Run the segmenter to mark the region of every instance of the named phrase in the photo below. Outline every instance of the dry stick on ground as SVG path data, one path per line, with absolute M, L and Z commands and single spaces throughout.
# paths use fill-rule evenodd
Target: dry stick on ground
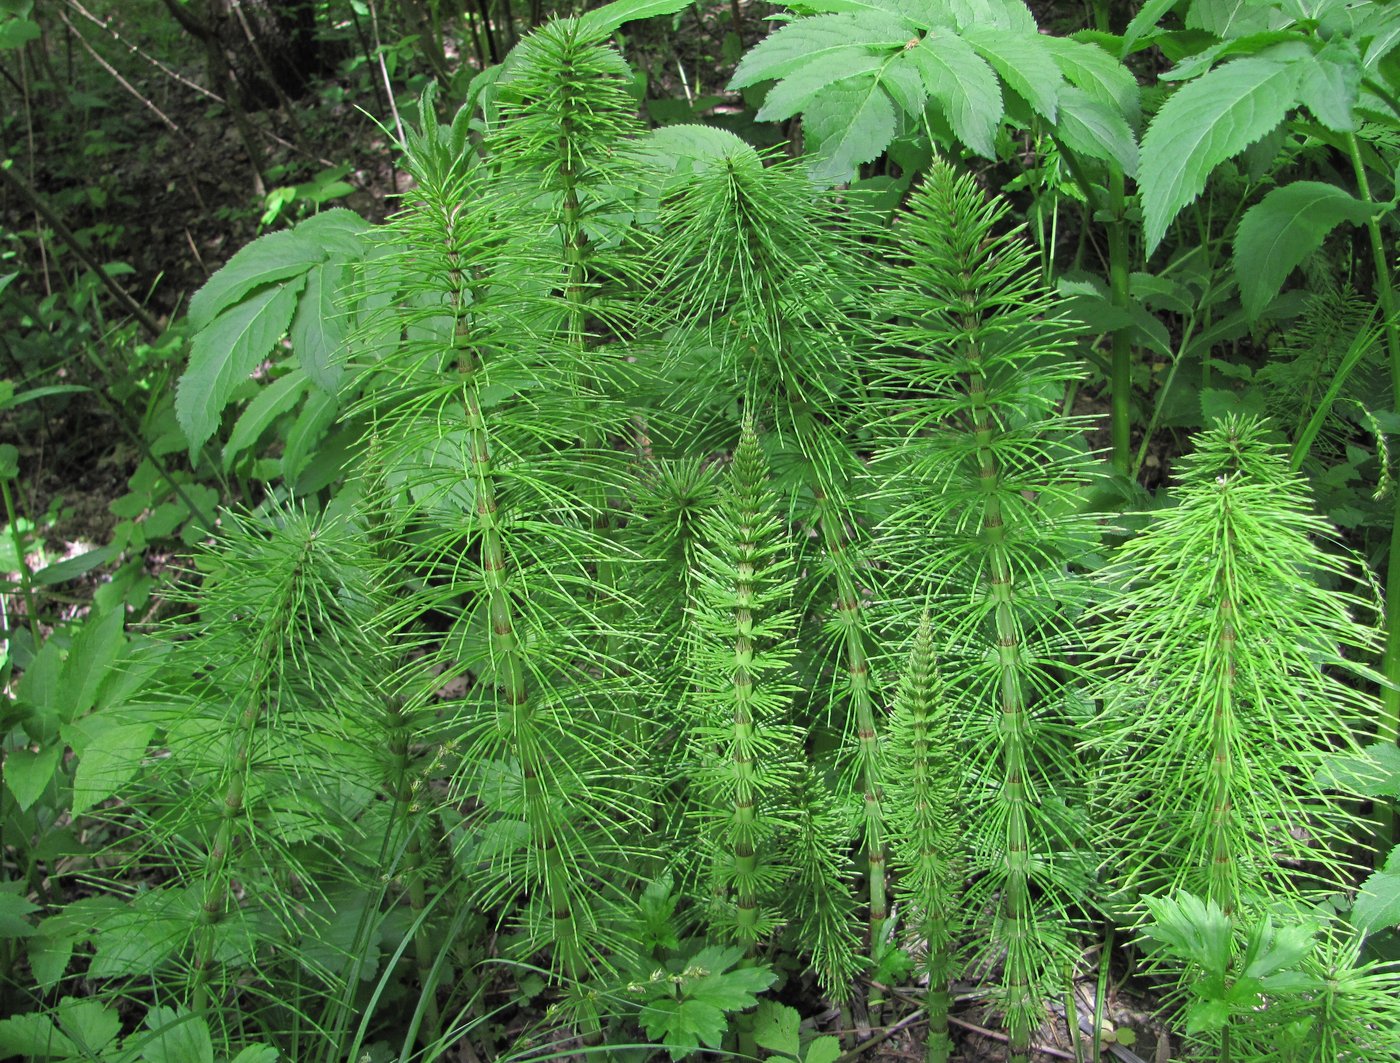
M 0 179 L 21 196 L 50 226 L 58 237 L 84 266 L 93 271 L 122 306 L 137 319 L 152 339 L 159 337 L 164 330 L 158 321 L 113 279 L 100 264 L 89 255 L 72 232 L 63 222 L 41 199 L 25 179 L 14 171 L 13 166 L 0 165 Z
M 138 56 L 170 78 L 217 104 L 228 106 L 228 101 L 221 95 L 185 77 L 122 37 L 111 24 L 111 18 L 103 22 L 75 0 L 65 1 L 75 11 L 107 32 L 116 41 L 130 52 Z M 254 126 L 255 131 L 283 147 L 302 155 L 328 168 L 337 165 L 333 160 L 316 155 L 305 148 L 282 138 L 273 131 Z
M 168 128 L 182 139 L 191 150 L 196 146 L 184 131 L 152 101 L 144 96 L 98 53 L 76 28 L 69 19 L 66 12 L 59 11 L 59 18 L 87 52 L 106 72 L 145 107 L 156 115 Z M 208 208 L 196 183 L 186 170 L 183 175 L 203 213 L 208 213 Z
M 276 74 L 259 45 L 246 18 L 241 4 L 234 4 L 233 10 L 246 39 L 274 94 L 291 128 L 293 137 L 299 142 L 305 139 L 300 124 L 296 117 L 294 108 L 277 79 Z

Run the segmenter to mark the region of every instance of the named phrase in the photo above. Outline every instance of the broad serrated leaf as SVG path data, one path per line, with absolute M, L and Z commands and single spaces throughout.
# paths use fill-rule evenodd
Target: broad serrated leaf
M 76 817 L 112 795 L 135 775 L 145 755 L 155 724 L 147 722 L 129 722 L 109 718 L 104 714 L 95 714 L 89 719 L 64 730 L 71 744 L 81 747 L 74 783 L 72 813 Z
M 188 367 L 179 380 L 175 403 L 177 418 L 192 452 L 197 452 L 216 430 L 224 408 L 230 400 L 235 388 L 246 379 L 268 355 L 287 331 L 304 279 L 304 273 L 280 286 L 267 287 L 232 307 L 195 335 L 192 341 Z
M 798 1058 L 800 1050 L 800 1014 L 794 1008 L 766 999 L 759 1002 L 754 1021 L 754 1039 L 759 1046 L 792 1058 Z
M 1370 932 L 1381 928 L 1400 925 L 1400 846 L 1391 851 L 1384 867 L 1374 873 L 1363 882 L 1353 908 L 1353 920 L 1363 931 Z
M 1150 124 L 1141 144 L 1141 155 L 1153 162 L 1139 174 L 1149 255 L 1156 248 L 1180 210 L 1200 195 L 1213 168 L 1269 133 L 1294 105 L 1299 73 L 1295 65 L 1252 57 L 1232 61 L 1179 88 L 1166 102 Z
M 54 742 L 36 752 L 27 748 L 13 749 L 6 753 L 4 765 L 4 781 L 22 811 L 27 811 L 44 792 L 52 778 L 63 751 L 63 746 Z
M 893 17 L 912 28 L 927 25 L 925 19 L 942 13 L 951 25 L 951 16 L 919 0 L 813 0 L 813 2 L 802 4 L 802 9 L 813 14 L 866 12 Z
M 1349 132 L 1355 130 L 1357 124 L 1353 112 L 1359 99 L 1362 77 L 1361 59 L 1354 44 L 1349 40 L 1334 38 L 1315 54 L 1297 61 L 1303 70 L 1298 91 L 1300 102 L 1325 126 L 1337 132 Z
M 81 1053 L 98 1054 L 119 1035 L 121 1027 L 120 1015 L 97 999 L 65 997 L 58 1005 L 59 1024 L 79 1048 Z
M 254 444 L 274 421 L 297 403 L 310 385 L 307 374 L 299 369 L 286 374 L 260 390 L 237 419 L 222 455 L 224 468 L 228 469 L 237 455 Z
M 822 15 L 798 20 L 774 32 L 745 54 L 729 84 L 729 91 L 734 91 L 764 80 L 778 80 L 797 70 L 847 53 L 853 45 L 888 51 L 903 47 L 912 36 L 909 28 L 896 19 L 881 12 Z
M 965 30 L 975 27 L 990 27 L 1025 34 L 1038 34 L 1038 26 L 1030 9 L 1020 0 L 944 0 L 958 28 Z
M 1044 38 L 1040 34 L 1012 32 L 995 28 L 976 26 L 965 30 L 962 36 L 997 72 L 1008 86 L 1025 99 L 1032 109 L 1051 122 L 1056 121 L 1058 95 L 1065 80 Z
M 1251 321 L 1259 316 L 1278 293 L 1289 274 L 1320 246 L 1328 233 L 1345 221 L 1359 226 L 1368 220 L 1375 208 L 1355 198 L 1341 188 L 1323 182 L 1299 181 L 1273 190 L 1245 213 L 1239 224 L 1234 245 L 1234 266 L 1245 310 Z
M 727 1019 L 722 1011 L 701 1001 L 663 998 L 644 1007 L 640 1016 L 649 1037 L 660 1039 L 670 1052 L 673 1059 L 678 1059 L 695 1051 L 702 1044 L 714 1048 L 719 1046 L 728 1027 Z
M 1286 22 L 1286 18 L 1275 10 L 1269 10 L 1252 0 L 1193 0 L 1184 22 L 1188 29 L 1201 29 L 1222 38 L 1239 37 L 1276 28 Z
M 880 83 L 895 105 L 913 120 L 921 119 L 927 100 L 927 91 L 916 69 L 897 55 L 887 62 L 879 74 Z
M 1400 45 L 1400 6 L 1389 4 L 1375 7 L 1357 30 L 1355 40 L 1368 42 L 1363 59 L 1363 66 L 1369 71 L 1375 71 L 1383 58 Z
M 1131 54 L 1133 44 L 1154 29 L 1163 17 L 1181 4 L 1185 0 L 1147 0 L 1129 23 L 1123 36 L 1120 56 L 1125 57 Z
M 878 81 L 873 77 L 864 82 L 849 82 L 832 88 L 813 101 L 804 114 L 804 133 L 815 153 L 812 171 L 815 180 L 833 183 L 841 183 L 851 180 L 860 164 L 877 158 L 894 137 L 896 130 L 895 112 L 891 100 Z
M 64 666 L 63 682 L 70 701 L 64 715 L 65 721 L 70 721 L 86 713 L 96 704 L 100 686 L 110 676 L 112 667 L 124 647 L 124 610 L 115 609 L 98 616 L 91 616 L 75 639 Z
M 761 121 L 782 121 L 802 111 L 818 93 L 828 86 L 849 78 L 877 72 L 884 64 L 885 60 L 859 45 L 853 45 L 845 50 L 828 55 L 822 62 L 802 66 L 772 87 L 755 117 Z
M 839 1038 L 832 1036 L 822 1036 L 814 1039 L 809 1046 L 803 1063 L 834 1063 L 841 1056 L 841 1047 Z
M 1114 163 L 1129 177 L 1136 177 L 1138 162 L 1138 148 L 1130 127 L 1121 112 L 1093 98 L 1078 88 L 1067 86 L 1060 93 L 1060 113 L 1056 128 L 1065 145 L 1078 154 Z
M 332 396 L 338 393 L 345 370 L 337 357 L 346 338 L 348 315 L 339 303 L 340 296 L 348 282 L 350 270 L 344 262 L 332 260 L 309 270 L 306 283 L 290 326 L 292 348 L 300 366 L 315 385 Z
M 1045 44 L 1061 71 L 1070 83 L 1095 100 L 1118 111 L 1135 128 L 1140 118 L 1140 88 L 1132 72 L 1111 54 L 1096 45 L 1060 38 L 1046 37 Z
M 192 329 L 196 332 L 207 327 L 218 315 L 258 288 L 302 274 L 325 257 L 326 252 L 313 236 L 293 228 L 261 236 L 241 249 L 199 289 L 191 300 L 187 316 Z
M 87 974 L 94 979 L 146 975 L 165 962 L 171 954 L 190 934 L 197 905 L 183 891 L 157 889 L 141 895 L 130 907 L 102 916 L 94 939 L 95 951 Z
M 41 924 L 39 933 L 28 939 L 26 946 L 27 957 L 31 973 L 38 986 L 49 990 L 62 979 L 70 962 L 75 944 L 75 937 L 68 934 L 47 934 Z
M 372 227 L 369 222 L 348 208 L 329 208 L 297 224 L 295 231 L 302 237 L 314 241 L 328 257 L 345 262 L 361 258 L 372 246 L 365 238 L 365 234 L 371 231 Z
M 936 31 L 926 36 L 919 46 L 905 54 L 918 72 L 930 96 L 938 102 L 954 132 L 967 147 L 986 158 L 995 158 L 994 135 L 1004 113 L 1004 108 L 999 81 L 989 64 L 956 34 Z
M 18 894 L 7 892 L 0 892 L 0 939 L 9 939 L 32 936 L 35 932 L 35 927 L 27 920 L 27 916 L 38 910 L 38 906 Z
M 600 38 L 608 36 L 625 23 L 676 13 L 691 5 L 694 0 L 612 0 L 614 1 L 587 12 L 580 20 L 582 27 L 595 32 Z
M 166 1007 L 153 1007 L 145 1020 L 153 1033 L 152 1039 L 146 1041 L 141 1058 L 148 1063 L 214 1063 L 213 1046 L 207 1022 L 199 1015 Z
M 24 1060 L 42 1060 L 52 1058 L 69 1058 L 79 1056 L 78 1049 L 68 1037 L 60 1032 L 49 1017 L 41 1014 L 31 1013 L 14 1016 L 0 1021 L 0 1060 L 17 1056 Z

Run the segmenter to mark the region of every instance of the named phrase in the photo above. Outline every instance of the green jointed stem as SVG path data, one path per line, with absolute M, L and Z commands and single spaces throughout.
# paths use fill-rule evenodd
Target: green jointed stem
M 1386 578 L 1386 637 L 1383 670 L 1389 684 L 1382 692 L 1382 713 L 1376 724 L 1376 741 L 1394 744 L 1400 737 L 1400 616 L 1396 615 L 1400 607 L 1400 490 L 1393 490 L 1392 532 Z M 1397 313 L 1392 277 L 1379 218 L 1373 213 L 1366 223 L 1373 257 L 1377 295 L 1382 314 L 1390 366 L 1393 408 L 1400 412 L 1400 318 Z M 1374 204 L 1364 163 L 1354 134 L 1345 135 L 1358 189 L 1364 202 Z
M 895 704 L 890 739 L 891 840 L 899 874 L 897 888 L 913 909 L 908 921 L 926 948 L 924 969 L 929 981 L 926 1002 L 929 1025 L 926 1047 L 928 1063 L 947 1063 L 953 1050 L 948 1028 L 954 935 L 952 920 L 961 875 L 960 838 L 957 803 L 961 765 L 954 739 L 951 715 L 934 658 L 933 629 L 928 612 L 923 613 Z
M 1129 326 L 1117 329 L 1112 335 L 1111 388 L 1111 429 L 1113 462 L 1116 470 L 1126 475 L 1131 469 L 1133 328 Z M 1128 227 L 1125 218 L 1125 177 L 1120 167 L 1111 164 L 1109 197 L 1111 220 L 1109 224 L 1110 292 L 1113 305 L 1126 312 L 1130 304 L 1130 273 Z
M 511 748 L 520 765 L 526 822 L 543 867 L 543 887 L 553 927 L 552 937 L 557 965 L 570 977 L 580 977 L 587 969 L 574 916 L 572 883 L 561 855 L 550 798 L 541 782 L 544 752 L 537 734 L 524 654 L 516 632 L 513 605 L 508 588 L 508 560 L 499 515 L 489 429 L 482 413 L 478 390 L 478 368 L 471 344 L 466 282 L 455 251 L 449 252 L 457 370 L 462 380 L 462 405 L 467 431 L 467 450 L 474 487 L 476 525 L 480 533 L 480 569 L 486 594 L 488 641 L 495 668 L 496 706 L 502 732 L 510 736 Z M 454 212 L 450 210 L 445 220 L 449 238 L 453 228 Z
M 869 662 L 866 651 L 863 606 L 849 561 L 849 537 L 829 501 L 822 496 L 819 521 L 828 556 L 833 563 L 837 584 L 837 617 L 842 631 L 844 658 L 857 731 L 857 756 L 860 784 L 863 792 L 862 813 L 863 844 L 866 852 L 869 888 L 869 944 L 872 955 L 879 949 L 888 916 L 885 824 L 881 759 Z
M 404 842 L 403 869 L 400 877 L 405 881 L 411 911 L 418 929 L 414 937 L 414 958 L 422 991 L 426 994 L 425 1023 L 420 1035 L 421 1044 L 431 1044 L 440 1033 L 440 1016 L 432 979 L 435 954 L 426 921 L 419 919 L 427 904 L 427 893 L 424 873 L 421 832 L 416 817 L 414 781 L 411 776 L 410 730 L 407 717 L 402 708 L 396 706 L 393 710 L 393 723 L 389 743 L 389 748 L 395 785 L 393 799 L 407 835 Z
M 1003 739 L 1001 800 L 1006 810 L 1006 879 L 1001 905 L 1007 951 L 1005 981 L 1011 1063 L 1026 1063 L 1033 1029 L 1028 1017 L 1038 1001 L 1034 987 L 1034 964 L 1028 952 L 1031 914 L 1029 825 L 1027 819 L 1026 758 L 1027 711 L 1021 681 L 1021 634 L 1014 610 L 1011 571 L 1006 554 L 1006 539 L 999 495 L 999 478 L 990 409 L 985 405 L 986 381 L 978 371 L 968 373 L 968 392 L 972 402 L 979 468 L 986 497 L 981 526 L 988 556 L 988 593 L 994 604 L 993 620 L 1000 674 L 999 697 Z M 974 366 L 980 359 L 980 351 L 969 349 L 965 355 Z
M 1221 563 L 1217 573 L 1217 617 L 1218 657 L 1213 677 L 1210 765 L 1208 772 L 1212 794 L 1209 824 L 1210 839 L 1209 898 L 1219 904 L 1227 917 L 1233 918 L 1240 902 L 1238 866 L 1232 840 L 1234 825 L 1233 795 L 1237 784 L 1232 743 L 1238 731 L 1234 703 L 1236 668 L 1237 634 L 1233 613 L 1238 598 L 1231 561 L 1235 549 L 1231 540 L 1231 504 L 1227 493 L 1222 499 L 1219 533 L 1223 540 L 1219 552 Z M 1221 485 L 1222 492 L 1228 491 L 1228 486 Z

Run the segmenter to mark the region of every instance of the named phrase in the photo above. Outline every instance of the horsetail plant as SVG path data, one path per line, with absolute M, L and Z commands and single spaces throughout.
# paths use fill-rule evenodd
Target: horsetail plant
M 802 167 L 789 163 L 766 165 L 761 155 L 735 137 L 712 134 L 693 144 L 689 178 L 662 202 L 658 289 L 672 293 L 674 317 L 688 330 L 690 343 L 680 346 L 675 373 L 685 381 L 672 400 L 699 411 L 720 401 L 741 403 L 749 415 L 769 421 L 776 482 L 788 501 L 787 527 L 816 529 L 803 595 L 803 619 L 817 627 L 818 664 L 836 694 L 813 714 L 838 719 L 845 747 L 845 786 L 858 795 L 867 886 L 869 950 L 875 962 L 886 948 L 888 914 L 882 768 L 877 726 L 879 697 L 871 661 L 870 607 L 861 589 L 873 580 L 859 542 L 865 522 L 858 487 L 865 473 L 853 442 L 864 398 L 849 320 L 870 280 L 849 227 L 832 197 L 813 187 Z M 673 144 L 674 134 L 656 139 Z
M 701 550 L 702 580 L 692 612 L 692 698 L 696 715 L 690 738 L 696 766 L 692 776 L 704 796 L 700 813 L 712 842 L 711 924 L 719 934 L 747 948 L 751 956 L 758 942 L 779 924 L 775 888 L 792 874 L 780 858 L 776 837 L 782 827 L 789 789 L 795 780 L 800 735 L 787 718 L 793 687 L 788 669 L 794 649 L 791 638 L 792 559 L 781 519 L 775 512 L 767 476 L 767 465 L 752 426 L 746 423 L 716 509 L 705 522 L 707 545 Z
M 612 967 L 610 956 L 627 948 L 613 909 L 640 867 L 628 830 L 650 819 L 631 782 L 645 776 L 645 764 L 621 727 L 647 690 L 645 677 L 616 666 L 605 649 L 626 626 L 600 618 L 593 580 L 599 565 L 619 560 L 611 541 L 598 533 L 598 484 L 620 491 L 627 471 L 609 448 L 578 446 L 578 425 L 591 421 L 601 441 L 627 421 L 621 407 L 592 390 L 584 353 L 550 324 L 568 316 L 555 280 L 567 272 L 547 237 L 549 223 L 513 209 L 517 200 L 465 146 L 459 129 L 443 132 L 427 112 L 407 157 L 416 185 L 411 206 L 386 230 L 386 253 L 377 262 L 383 308 L 368 328 L 379 356 L 366 366 L 365 406 L 386 465 L 396 469 L 377 508 L 389 523 L 402 591 L 384 623 L 421 650 L 419 700 L 434 699 L 444 684 L 460 679 L 467 689 L 452 702 L 444 726 L 459 754 L 452 791 L 471 808 L 464 841 L 480 866 L 475 899 L 512 922 L 519 955 L 548 954 L 551 966 L 572 985 Z M 453 617 L 445 635 L 427 621 L 437 613 Z M 585 1001 L 581 1013 L 586 1027 L 597 1028 Z
M 950 699 L 942 683 L 935 658 L 932 622 L 927 612 L 921 617 L 895 703 L 889 730 L 889 791 L 893 866 L 896 871 L 895 891 L 915 913 L 906 920 L 914 932 L 915 944 L 924 949 L 924 972 L 928 980 L 927 1010 L 929 1026 L 926 1045 L 928 1063 L 948 1063 L 952 1049 L 947 1022 L 959 927 L 959 903 L 964 865 L 961 815 L 958 806 L 962 767 L 961 751 L 957 748 Z
M 972 180 L 941 164 L 934 166 L 894 228 L 888 286 L 876 304 L 886 317 L 876 325 L 878 386 L 883 391 L 885 451 L 878 470 L 878 500 L 887 510 L 878 538 L 908 603 L 932 603 L 938 645 L 946 647 L 945 684 L 961 723 L 959 741 L 968 754 L 964 815 L 972 828 L 968 870 L 978 878 L 966 910 L 993 913 L 989 927 L 976 929 L 1003 968 L 1002 1000 L 1014 1063 L 1025 1063 L 1052 981 L 1063 967 L 1066 910 L 1084 895 L 1082 857 L 1074 851 L 1082 832 L 1073 812 L 1077 773 L 1068 737 L 1075 676 L 1070 616 L 1081 591 L 1068 566 L 1089 550 L 1094 524 L 1080 512 L 1079 494 L 1089 471 L 1080 422 L 1057 411 L 1065 386 L 1078 376 L 1054 302 L 1040 286 L 1031 251 L 1019 234 L 997 232 L 1008 207 L 983 195 Z
M 1184 459 L 1176 506 L 1157 513 L 1144 533 L 1122 546 L 1104 578 L 1123 584 L 1095 644 L 1112 676 L 1090 745 L 1101 759 L 1097 796 L 1121 887 L 1150 894 L 1182 889 L 1216 904 L 1227 919 L 1276 897 L 1339 886 L 1353 817 L 1315 780 L 1324 753 L 1353 751 L 1364 721 L 1374 718 L 1375 698 L 1347 677 L 1365 673 L 1361 662 L 1378 651 L 1374 601 L 1356 593 L 1358 569 L 1350 560 L 1319 545 L 1334 534 L 1326 522 L 1313 514 L 1308 491 L 1258 419 L 1230 419 L 1199 435 L 1195 453 Z

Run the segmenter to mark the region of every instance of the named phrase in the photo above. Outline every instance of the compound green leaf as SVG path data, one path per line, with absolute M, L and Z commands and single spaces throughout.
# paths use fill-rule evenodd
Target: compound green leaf
M 44 792 L 52 778 L 63 751 L 62 744 L 54 743 L 45 746 L 36 752 L 26 748 L 10 750 L 6 755 L 4 767 L 4 781 L 22 811 L 27 811 Z
M 1045 45 L 1063 74 L 1071 84 L 1082 90 L 1095 100 L 1120 112 L 1134 128 L 1140 118 L 1140 88 L 1133 74 L 1123 63 L 1099 46 L 1063 38 L 1045 37 Z
M 1251 56 L 1229 62 L 1182 86 L 1166 102 L 1151 123 L 1141 144 L 1141 153 L 1153 163 L 1141 171 L 1140 182 L 1149 255 L 1157 247 L 1180 210 L 1200 195 L 1213 168 L 1269 133 L 1282 120 L 1293 105 L 1300 75 L 1296 65 Z
M 1065 145 L 1076 153 L 1116 164 L 1129 177 L 1136 177 L 1138 165 L 1138 149 L 1132 131 L 1122 113 L 1072 86 L 1068 86 L 1060 93 L 1060 115 L 1056 128 Z
M 313 240 L 329 258 L 359 259 L 371 248 L 363 236 L 372 229 L 370 223 L 353 211 L 346 208 L 329 208 L 297 224 L 295 230 L 302 238 Z
M 927 25 L 927 19 L 938 15 L 940 5 L 946 8 L 946 4 L 924 3 L 919 0 L 814 0 L 810 3 L 803 3 L 801 8 L 814 14 L 829 13 L 850 13 L 867 12 L 885 16 L 891 16 L 907 24 L 910 28 Z M 944 12 L 948 21 L 951 22 L 951 16 Z
M 851 45 L 845 50 L 830 54 L 821 62 L 802 66 L 771 88 L 755 118 L 761 121 L 782 121 L 804 110 L 817 94 L 831 85 L 849 78 L 877 72 L 886 61 L 861 45 Z
M 880 12 L 823 15 L 799 20 L 776 31 L 747 52 L 739 64 L 728 88 L 732 91 L 766 80 L 777 80 L 811 64 L 823 63 L 848 53 L 852 46 L 891 50 L 905 46 L 913 31 L 897 19 Z
M 1381 60 L 1400 44 L 1400 6 L 1389 4 L 1375 6 L 1356 32 L 1355 39 L 1359 41 L 1369 39 L 1363 59 L 1363 65 L 1369 71 L 1376 70 Z
M 26 941 L 26 952 L 30 970 L 38 986 L 49 989 L 56 985 L 62 978 L 70 962 L 76 941 L 75 935 L 45 932 L 45 928 L 42 924 L 38 933 Z
M 1038 27 L 1033 14 L 1021 0 L 946 0 L 958 28 L 966 30 L 976 27 L 991 27 L 1023 34 L 1038 34 Z
M 117 1038 L 121 1028 L 120 1016 L 97 999 L 66 997 L 59 1002 L 58 1009 L 60 1026 L 80 1048 L 80 1052 L 90 1053 L 94 1056 Z
M 800 1053 L 800 1016 L 796 1009 L 770 1000 L 760 1000 L 754 1022 L 754 1039 L 759 1046 L 792 1058 L 798 1058 Z
M 35 928 L 25 917 L 37 910 L 37 906 L 24 897 L 8 892 L 0 892 L 0 939 L 9 939 L 27 937 L 35 933 Z
M 1390 853 L 1384 868 L 1375 872 L 1363 883 L 1353 909 L 1353 919 L 1361 929 L 1368 932 L 1382 928 L 1400 925 L 1400 846 Z
M 35 1013 L 19 1015 L 0 1021 L 0 1060 L 17 1056 L 24 1060 L 43 1060 L 53 1058 L 72 1058 L 80 1055 L 78 1049 L 66 1035 L 62 1034 L 46 1015 Z
M 302 274 L 325 257 L 325 252 L 319 242 L 302 229 L 288 229 L 264 235 L 241 249 L 196 292 L 189 305 L 188 318 L 193 330 L 198 331 L 208 327 L 218 315 L 258 288 Z
M 85 714 L 96 704 L 100 686 L 110 675 L 112 666 L 123 648 L 124 609 L 112 609 L 98 616 L 91 615 L 75 639 L 65 664 L 63 683 L 70 700 L 63 717 L 66 722 Z
M 1202 29 L 1221 38 L 1235 38 L 1276 28 L 1287 20 L 1277 11 L 1268 10 L 1255 0 L 1193 0 L 1185 21 L 1188 29 Z
M 1131 53 L 1133 44 L 1153 30 L 1164 16 L 1181 4 L 1184 0 L 1147 0 L 1126 28 L 1122 41 L 1120 56 L 1125 57 Z
M 223 462 L 225 469 L 229 468 L 237 454 L 254 445 L 273 422 L 297 403 L 310 385 L 307 374 L 301 370 L 295 370 L 279 378 L 260 390 L 238 418 L 223 451 Z
M 1359 98 L 1362 76 L 1361 60 L 1354 43 L 1335 37 L 1314 55 L 1297 61 L 1303 70 L 1299 91 L 1300 102 L 1324 125 L 1335 131 L 1346 132 L 1355 130 L 1357 124 L 1353 112 Z
M 1005 111 L 998 79 L 988 63 L 956 34 L 936 31 L 927 35 L 916 48 L 905 54 L 918 71 L 930 96 L 938 102 L 954 132 L 965 145 L 982 157 L 995 158 L 994 135 Z
M 896 126 L 894 106 L 879 81 L 873 77 L 863 82 L 848 82 L 831 88 L 814 101 L 804 114 L 804 131 L 816 156 L 812 172 L 815 179 L 835 183 L 850 181 L 860 164 L 876 159 L 895 136 Z
M 911 65 L 902 61 L 902 56 L 896 56 L 888 60 L 879 74 L 880 84 L 896 105 L 913 120 L 921 119 L 927 100 L 927 91 L 916 69 Z
M 677 13 L 690 6 L 693 0 L 612 0 L 614 1 L 587 12 L 580 20 L 583 26 L 596 32 L 600 38 L 608 36 L 625 23 Z
M 997 72 L 1010 87 L 1025 99 L 1036 112 L 1051 122 L 1056 121 L 1059 92 L 1064 83 L 1064 78 L 1050 50 L 1045 43 L 1047 39 L 1036 33 L 1011 32 L 996 28 L 975 26 L 965 30 L 962 36 Z
M 292 348 L 300 366 L 315 385 L 326 393 L 334 395 L 338 393 L 344 371 L 337 357 L 346 338 L 348 315 L 339 302 L 339 297 L 349 281 L 349 268 L 341 261 L 331 260 L 311 269 L 307 274 L 305 287 L 290 326 Z
M 148 722 L 129 722 L 108 718 L 106 714 L 96 714 L 79 724 L 64 729 L 73 744 L 82 746 L 74 782 L 72 814 L 76 817 L 115 794 L 117 790 L 135 775 L 144 757 L 155 725 Z
M 154 1036 L 145 1043 L 141 1058 L 148 1063 L 214 1063 L 213 1045 L 207 1022 L 199 1015 L 166 1007 L 153 1007 L 147 1016 L 146 1021 Z
M 267 287 L 229 308 L 193 337 L 188 367 L 178 382 L 175 407 L 177 418 L 193 453 L 198 451 L 214 432 L 235 388 L 265 359 L 286 332 L 293 315 L 306 270 L 285 285 Z
M 1301 180 L 1273 190 L 1245 213 L 1238 227 L 1234 247 L 1234 266 L 1245 310 L 1251 320 L 1259 317 L 1278 293 L 1289 274 L 1320 246 L 1328 233 L 1344 222 L 1359 225 L 1369 220 L 1374 208 L 1332 184 Z

